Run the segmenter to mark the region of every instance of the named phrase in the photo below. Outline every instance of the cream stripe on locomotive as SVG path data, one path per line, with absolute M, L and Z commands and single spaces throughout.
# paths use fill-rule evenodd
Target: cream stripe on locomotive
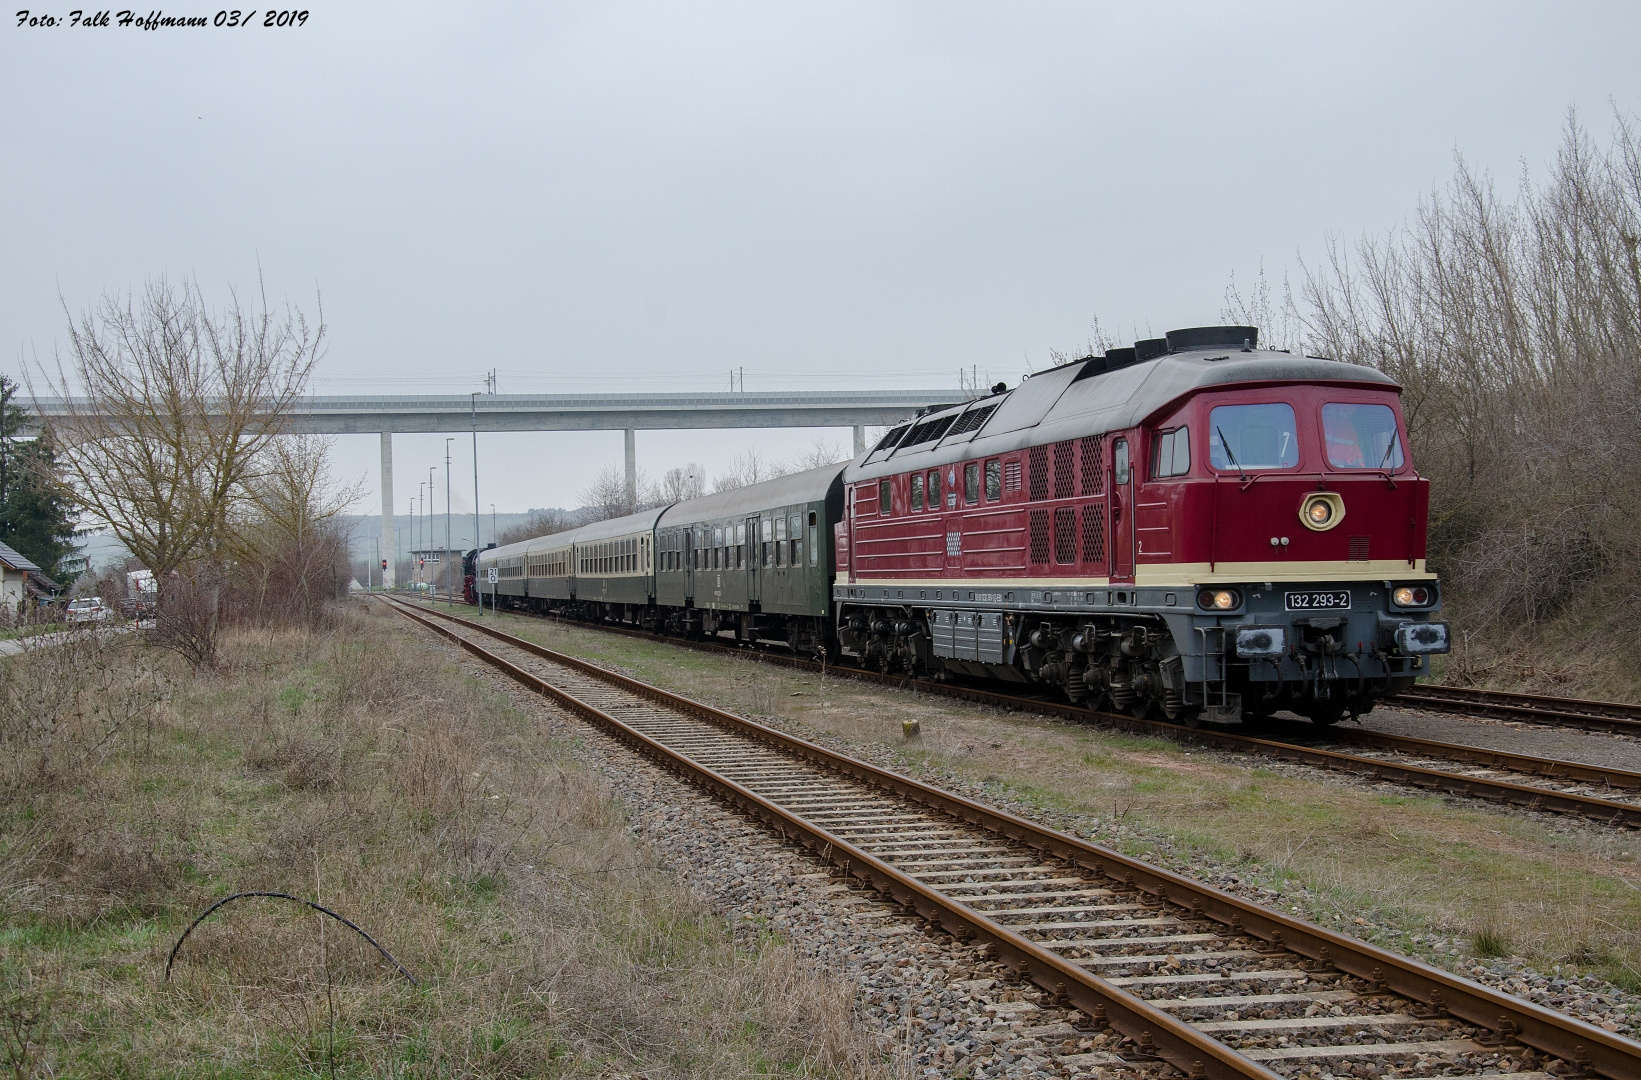
M 1427 571 L 1422 558 L 1410 569 L 1406 559 L 1359 562 L 1272 562 L 1218 563 L 1212 570 L 1209 563 L 1141 565 L 1136 568 L 1135 582 L 1113 582 L 1107 577 L 1023 578 L 915 578 L 858 576 L 854 583 L 835 578 L 834 588 L 844 590 L 871 587 L 913 588 L 921 590 L 1009 590 L 1102 588 L 1125 585 L 1136 587 L 1190 588 L 1205 584 L 1236 584 L 1259 581 L 1290 582 L 1323 580 L 1336 581 L 1433 580 L 1438 576 Z

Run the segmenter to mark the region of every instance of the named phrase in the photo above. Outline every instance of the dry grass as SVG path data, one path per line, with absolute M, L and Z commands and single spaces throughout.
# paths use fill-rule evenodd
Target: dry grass
M 737 948 L 726 928 L 633 840 L 618 804 L 570 754 L 536 729 L 535 714 L 512 709 L 385 616 L 350 615 L 333 632 L 228 630 L 217 668 L 200 673 L 125 634 L 0 661 L 0 893 L 0 1066 L 13 1075 L 230 1076 L 508 1076 L 645 1075 L 651 1077 L 883 1075 L 852 1013 L 853 985 L 815 970 L 779 940 Z M 160 981 L 169 948 L 190 918 L 218 897 L 244 890 L 278 890 L 312 898 L 354 919 L 421 980 L 414 988 L 349 930 L 283 900 L 241 899 L 206 921 L 184 944 L 169 985 Z
M 1592 970 L 1632 987 L 1641 985 L 1641 847 L 1635 834 L 1529 818 L 1471 803 L 1399 793 L 1184 749 L 1169 741 L 1136 738 L 736 660 L 506 615 L 507 628 L 567 652 L 599 660 L 678 691 L 750 715 L 777 717 L 895 754 L 907 769 L 997 784 L 999 792 L 1069 816 L 1099 839 L 1137 854 L 1231 866 L 1243 879 L 1289 893 L 1306 914 L 1406 951 L 1419 952 L 1409 939 L 1428 933 L 1469 938 L 1472 954 L 1509 952 L 1546 966 L 1559 963 Z M 921 735 L 908 743 L 901 732 L 903 719 L 920 720 Z

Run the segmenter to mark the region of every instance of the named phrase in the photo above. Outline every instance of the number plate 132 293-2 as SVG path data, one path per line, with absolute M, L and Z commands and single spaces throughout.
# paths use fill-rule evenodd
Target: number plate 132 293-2
M 1286 592 L 1285 597 L 1285 606 L 1288 611 L 1307 610 L 1348 610 L 1351 606 L 1351 596 L 1349 590 L 1325 591 Z

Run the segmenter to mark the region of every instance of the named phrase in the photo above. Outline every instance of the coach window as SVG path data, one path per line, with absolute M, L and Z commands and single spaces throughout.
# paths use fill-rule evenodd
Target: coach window
M 808 515 L 808 526 L 809 566 L 818 566 L 818 528 L 816 512 L 812 511 Z
M 892 514 L 892 485 L 890 479 L 885 479 L 879 482 L 879 513 L 886 516 Z
M 987 502 L 995 502 L 1000 500 L 1002 491 L 1001 461 L 996 458 L 985 462 L 985 496 Z
M 964 502 L 969 505 L 978 504 L 980 491 L 980 463 L 967 463 L 964 470 Z
M 800 515 L 792 514 L 790 521 L 790 541 L 792 545 L 790 563 L 794 567 L 802 565 L 803 559 L 802 520 Z
M 922 511 L 924 504 L 924 495 L 923 478 L 921 474 L 913 474 L 910 478 L 910 510 L 915 511 Z
M 936 510 L 940 509 L 941 493 L 940 473 L 936 470 L 932 470 L 927 475 L 926 495 L 927 499 L 927 504 L 930 510 Z

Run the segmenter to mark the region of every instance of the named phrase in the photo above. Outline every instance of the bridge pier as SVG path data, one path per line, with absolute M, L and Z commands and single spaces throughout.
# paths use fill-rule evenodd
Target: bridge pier
M 392 474 L 392 432 L 384 429 L 381 433 L 381 486 L 382 528 L 381 557 L 387 564 L 386 569 L 381 572 L 383 587 L 394 588 L 397 556 L 394 522 L 393 483 Z
M 861 425 L 855 425 L 853 428 L 853 450 L 854 456 L 858 457 L 865 449 L 865 428 Z
M 636 509 L 637 503 L 636 457 L 635 446 L 635 429 L 627 427 L 624 431 L 625 461 L 625 493 L 628 506 Z

